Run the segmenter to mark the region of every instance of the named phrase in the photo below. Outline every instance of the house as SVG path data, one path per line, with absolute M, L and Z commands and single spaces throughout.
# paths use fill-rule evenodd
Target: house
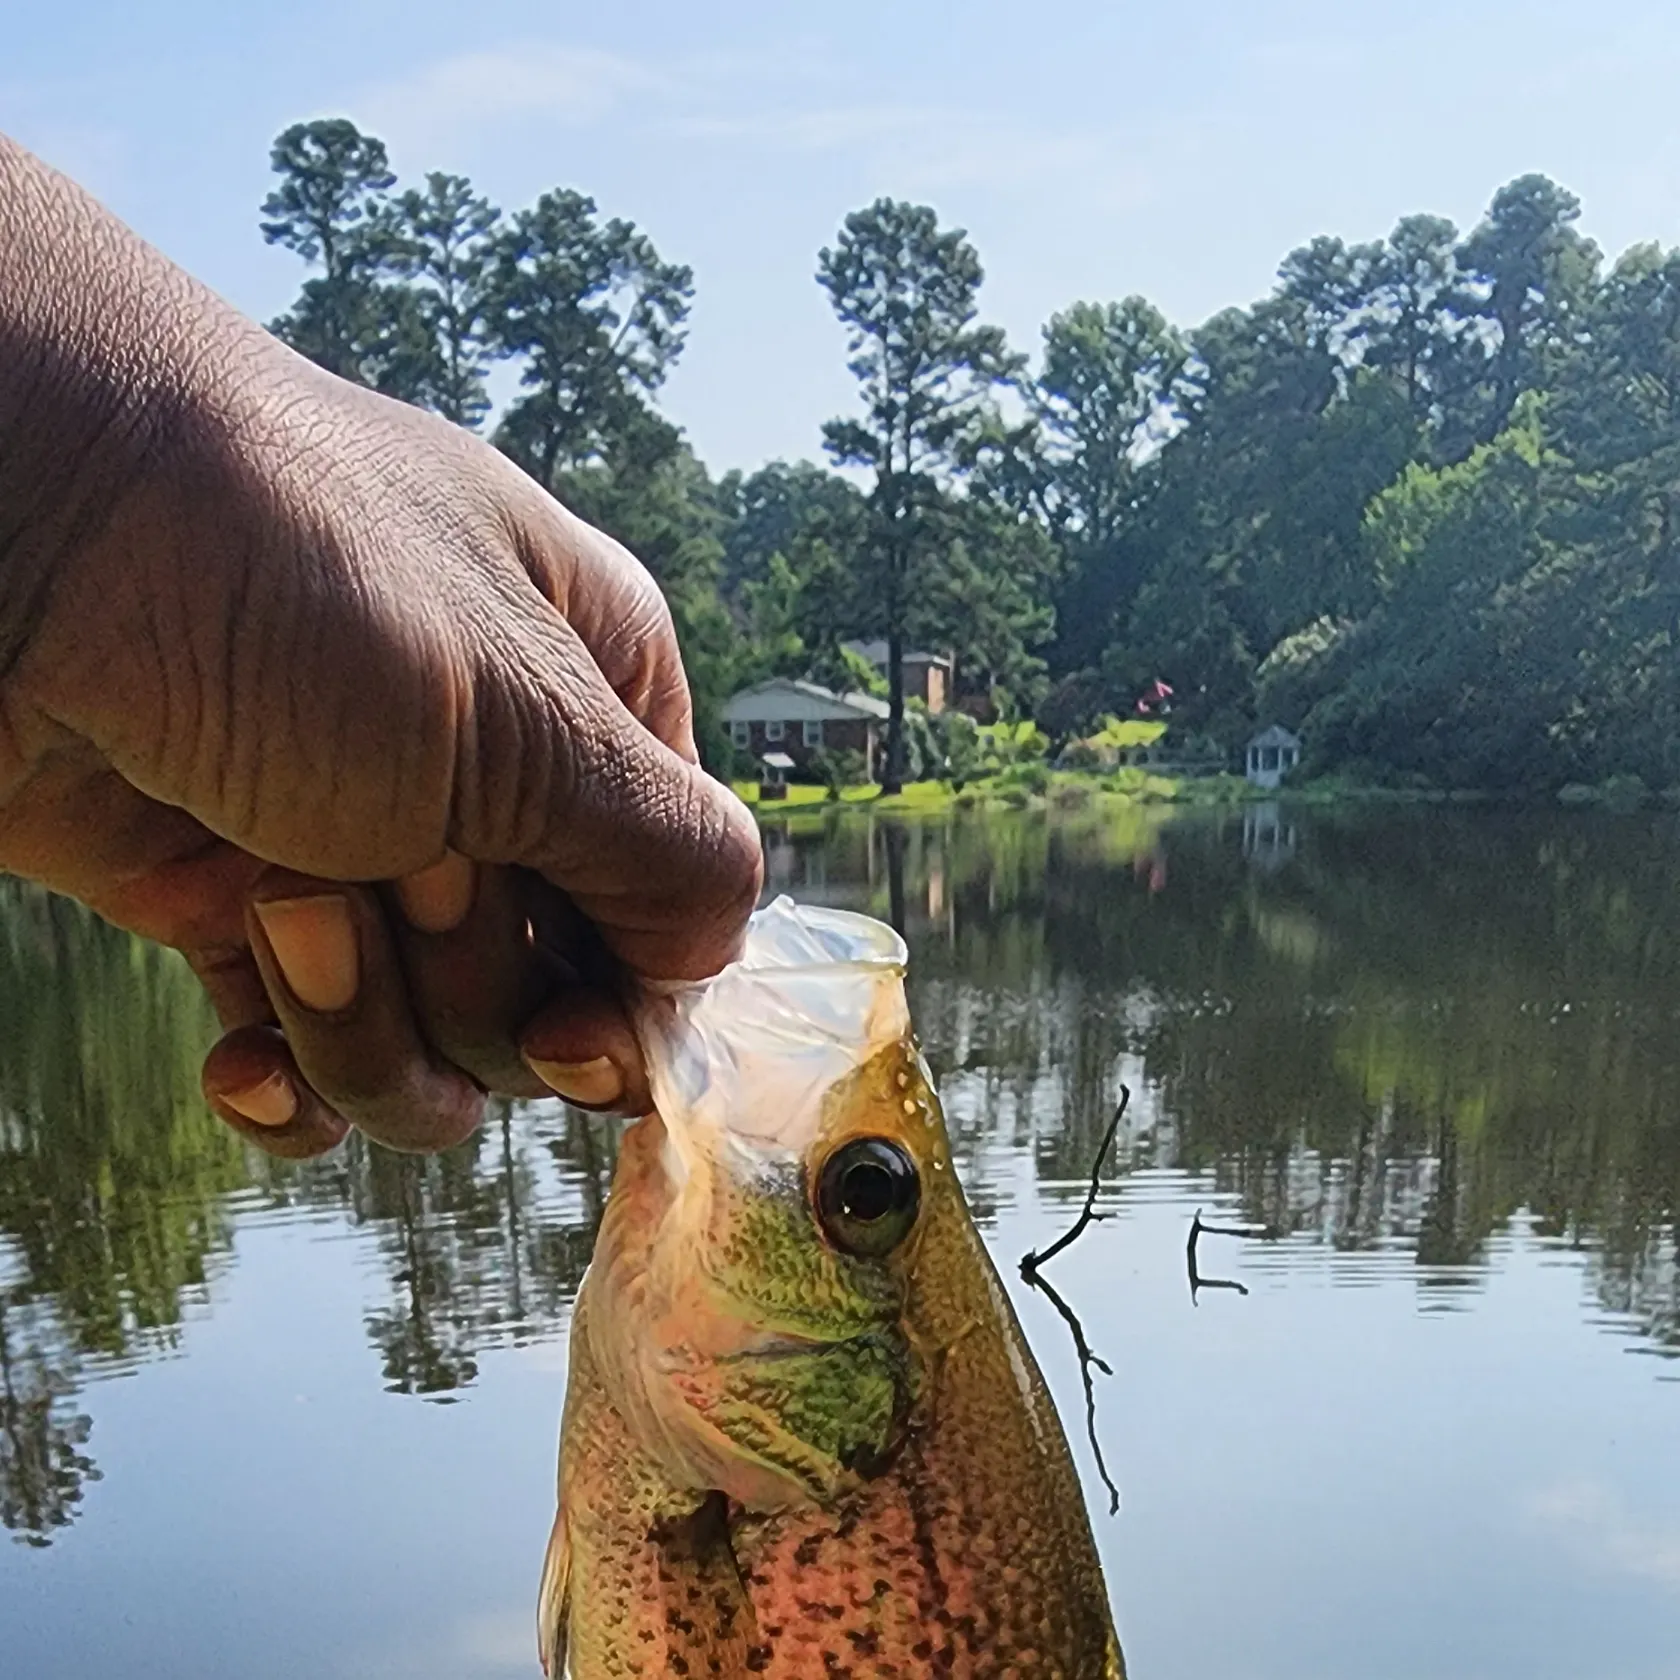
M 811 682 L 788 678 L 774 678 L 735 693 L 723 706 L 722 713 L 733 743 L 763 763 L 770 754 L 785 755 L 793 767 L 805 768 L 820 749 L 856 751 L 863 754 L 867 765 L 873 770 L 889 709 L 885 701 L 860 693 L 841 695 Z
M 1252 784 L 1263 789 L 1275 789 L 1286 774 L 1298 764 L 1302 746 L 1301 740 L 1291 732 L 1274 724 L 1252 737 L 1246 747 L 1245 768 L 1246 779 Z
M 943 711 L 949 697 L 954 666 L 950 656 L 924 651 L 905 651 L 901 658 L 905 698 L 921 700 L 931 714 Z M 889 650 L 886 639 L 851 641 L 842 644 L 843 649 L 860 657 L 871 665 L 885 678 L 888 674 Z

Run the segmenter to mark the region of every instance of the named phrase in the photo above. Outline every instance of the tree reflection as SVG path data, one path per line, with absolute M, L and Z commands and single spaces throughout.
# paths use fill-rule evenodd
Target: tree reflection
M 188 1303 L 205 1300 L 207 1283 L 228 1252 L 236 1194 L 274 1209 L 334 1211 L 371 1234 L 389 1277 L 389 1299 L 367 1313 L 367 1329 L 390 1389 L 441 1398 L 472 1382 L 486 1345 L 557 1333 L 588 1260 L 615 1158 L 611 1126 L 550 1106 L 530 1113 L 502 1107 L 471 1141 L 432 1160 L 391 1154 L 356 1138 L 330 1158 L 294 1167 L 248 1151 L 202 1104 L 197 1070 L 215 1029 L 196 982 L 176 956 L 133 940 L 72 904 L 0 878 L 0 1489 L 0 1522 L 37 1544 L 73 1520 L 84 1482 L 98 1477 L 87 1448 L 93 1426 L 79 1399 L 91 1378 L 175 1341 Z
M 1680 899 L 1672 891 L 1680 828 L 1673 818 L 1581 819 L 1562 814 L 1465 813 L 1435 808 L 1295 821 L 1291 857 L 1254 859 L 1236 815 L 1143 826 L 1126 811 L 1107 833 L 1101 811 L 1080 821 L 1024 818 L 993 854 L 994 827 L 952 818 L 905 857 L 939 859 L 943 922 L 917 928 L 922 882 L 907 878 L 913 1009 L 934 1065 L 962 1099 L 951 1106 L 959 1150 L 993 1137 L 1032 1145 L 1042 1174 L 1066 1182 L 1084 1172 L 1125 1063 L 1141 1068 L 1154 1112 L 1122 1146 L 1122 1167 L 1191 1169 L 1235 1196 L 1252 1224 L 1352 1249 L 1405 1245 L 1431 1273 L 1477 1266 L 1490 1236 L 1525 1211 L 1539 1233 L 1591 1247 L 1605 1306 L 1632 1315 L 1661 1347 L 1680 1348 L 1673 1256 L 1680 1183 Z M 1130 865 L 1160 854 L 1171 863 L 1159 892 Z
M 374 1225 L 389 1274 L 393 1298 L 365 1318 L 391 1390 L 437 1398 L 470 1384 L 477 1376 L 479 1352 L 497 1340 L 524 1340 L 550 1331 L 570 1306 L 588 1262 L 611 1176 L 614 1152 L 595 1137 L 611 1123 L 565 1110 L 559 1136 L 539 1136 L 503 1104 L 488 1124 L 459 1148 L 431 1158 L 395 1154 L 356 1137 L 347 1146 L 349 1201 L 357 1222 Z M 556 1170 L 577 1201 L 556 1211 L 543 1181 Z
M 987 1150 L 1024 1150 L 1044 1179 L 1068 1184 L 1088 1174 L 1125 1073 L 1137 1096 L 1115 1145 L 1121 1175 L 1162 1168 L 1195 1174 L 1239 1204 L 1246 1224 L 1350 1250 L 1402 1249 L 1432 1278 L 1473 1278 L 1492 1238 L 1523 1212 L 1541 1237 L 1583 1249 L 1603 1306 L 1642 1332 L 1646 1349 L 1680 1358 L 1675 1226 L 1680 1177 L 1680 897 L 1671 890 L 1680 843 L 1676 819 L 1408 811 L 1292 820 L 1289 856 L 1247 841 L 1240 815 L 1177 820 L 1164 808 L 1115 806 L 1068 812 L 955 812 L 926 820 L 801 816 L 767 838 L 775 883 L 802 896 L 893 916 L 911 943 L 911 1002 L 982 1221 L 994 1210 Z M 498 1109 L 476 1137 L 436 1159 L 389 1155 L 357 1138 L 330 1158 L 294 1167 L 248 1154 L 198 1098 L 198 1061 L 214 1030 L 185 966 L 63 902 L 0 880 L 0 1523 L 38 1544 L 72 1520 L 93 1467 L 88 1381 L 170 1342 L 223 1263 L 237 1207 L 338 1216 L 368 1237 L 386 1280 L 365 1324 L 388 1388 L 443 1399 L 473 1382 L 487 1348 L 558 1333 L 587 1263 L 614 1165 L 616 1126 L 553 1105 Z
M 99 1479 L 99 1472 L 84 1449 L 93 1420 L 76 1408 L 77 1375 L 73 1365 L 66 1366 L 67 1349 L 36 1312 L 0 1301 L 0 1522 L 25 1544 L 47 1546 L 54 1530 L 69 1526 L 82 1497 L 83 1482 Z
M 10 1238 L 11 1262 L 0 1284 L 0 1381 L 5 1443 L 0 1450 L 0 1522 L 38 1545 L 73 1518 L 83 1482 L 98 1475 L 86 1447 L 92 1426 L 75 1399 L 93 1362 L 105 1365 L 174 1339 L 186 1296 L 202 1288 L 212 1254 L 226 1245 L 225 1193 L 246 1181 L 240 1146 L 204 1109 L 197 1093 L 197 1062 L 209 1026 L 196 984 L 176 958 L 137 943 L 69 904 L 0 879 L 0 1237 Z

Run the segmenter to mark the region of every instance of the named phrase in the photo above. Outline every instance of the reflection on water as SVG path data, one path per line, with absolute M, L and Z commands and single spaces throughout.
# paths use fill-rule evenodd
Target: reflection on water
M 194 979 L 174 956 L 135 942 L 70 904 L 0 879 L 0 1523 L 37 1546 L 75 1519 L 84 1481 L 97 1479 L 82 1384 L 173 1350 L 185 1312 L 207 1302 L 206 1283 L 226 1259 L 236 1218 L 333 1217 L 374 1232 L 389 1284 L 365 1322 L 388 1388 L 438 1399 L 474 1380 L 477 1354 L 487 1344 L 554 1332 L 585 1268 L 615 1160 L 608 1124 L 568 1110 L 519 1123 L 504 1105 L 467 1145 L 430 1160 L 386 1152 L 356 1136 L 330 1159 L 287 1167 L 242 1146 L 205 1108 L 198 1094 L 198 1064 L 216 1029 Z
M 766 837 L 770 889 L 891 917 L 911 942 L 911 998 L 981 1220 L 1022 1202 L 1022 1169 L 1065 1214 L 1077 1201 L 1124 1079 L 1134 1096 L 1118 1135 L 1102 1209 L 1177 1207 L 1208 1206 L 1207 1223 L 1265 1231 L 1269 1242 L 1206 1238 L 1201 1264 L 1221 1279 L 1293 1279 L 1327 1267 L 1332 1283 L 1413 1290 L 1424 1311 L 1498 1314 L 1489 1292 L 1518 1240 L 1580 1259 L 1592 1297 L 1582 1311 L 1648 1356 L 1646 1380 L 1680 1377 L 1680 1286 L 1674 1241 L 1680 1162 L 1680 831 L 1673 819 L 1407 810 L 1341 818 L 1260 805 L 1225 816 L 1170 819 L 1161 811 L 974 812 L 913 824 L 798 814 Z M 181 1351 L 182 1323 L 214 1316 L 249 1232 L 356 1239 L 366 1363 L 342 1381 L 443 1401 L 476 1383 L 487 1351 L 561 1340 L 613 1167 L 614 1128 L 552 1105 L 499 1110 L 474 1140 L 432 1161 L 390 1155 L 356 1140 L 332 1159 L 291 1168 L 246 1152 L 197 1100 L 197 1062 L 213 1030 L 186 970 L 64 904 L 0 882 L 0 1521 L 20 1539 L 43 1546 L 98 1504 L 101 1402 L 95 1382 Z M 1114 1357 L 1128 1336 L 1108 1299 L 1086 1300 L 1058 1273 L 1098 1352 Z M 1116 1228 L 1104 1223 L 1081 1239 L 1086 1261 Z M 1254 1311 L 1231 1293 L 1219 1310 Z

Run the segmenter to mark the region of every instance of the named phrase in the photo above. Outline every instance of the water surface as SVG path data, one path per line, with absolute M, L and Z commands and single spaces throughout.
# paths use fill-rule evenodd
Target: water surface
M 964 1178 L 1075 1440 L 1134 1680 L 1680 1678 L 1680 894 L 1680 828 L 1672 818 L 1424 810 L 1329 818 L 1271 807 L 1186 822 L 1131 812 L 965 813 L 918 825 L 807 817 L 767 837 L 773 889 L 893 917 L 910 938 L 912 1005 L 943 1092 Z M 475 1140 L 444 1158 L 415 1162 L 360 1144 L 300 1170 L 253 1157 L 201 1109 L 195 1069 L 212 1029 L 184 970 L 58 902 L 0 884 L 0 1526 L 0 1672 L 33 1680 L 350 1677 L 473 1680 L 532 1674 L 534 1579 L 549 1521 L 568 1314 L 612 1169 L 614 1128 L 553 1104 L 498 1112 Z M 1122 1502 L 1114 1515 L 1089 1442 L 1077 1345 L 1052 1302 L 1022 1286 L 1013 1263 L 1069 1224 L 1122 1084 L 1132 1093 L 1090 1229 L 1046 1273 L 1113 1374 L 1090 1368 L 1097 1439 Z M 1198 1270 L 1220 1287 L 1190 1292 L 1185 1243 L 1195 1215 L 1259 1235 L 1201 1237 Z

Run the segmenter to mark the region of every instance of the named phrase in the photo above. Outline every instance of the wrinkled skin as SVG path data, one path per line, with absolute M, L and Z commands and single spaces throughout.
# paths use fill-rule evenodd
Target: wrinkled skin
M 682 1184 L 673 1183 L 662 1120 L 648 1116 L 624 1139 L 614 1191 L 576 1311 L 560 1473 L 561 1504 L 544 1574 L 540 1619 L 543 1660 L 553 1680 L 627 1680 L 638 1676 L 911 1677 L 938 1674 L 973 1680 L 1123 1680 L 1123 1666 L 1079 1484 L 1059 1421 L 966 1207 L 926 1068 L 908 1039 L 879 1053 L 829 1094 L 817 1134 L 801 1161 L 766 1161 L 720 1139 Z M 834 1149 L 859 1134 L 890 1138 L 906 1148 L 921 1175 L 921 1208 L 909 1236 L 884 1259 L 853 1259 L 826 1241 L 806 1190 Z
M 625 968 L 652 978 L 703 977 L 730 960 L 759 888 L 759 841 L 749 813 L 696 764 L 688 691 L 668 610 L 650 576 L 620 545 L 574 518 L 480 437 L 315 368 L 184 274 L 69 183 L 0 135 L 0 868 L 79 899 L 113 922 L 186 953 L 229 1032 L 206 1066 L 206 1093 L 225 1121 L 277 1155 L 319 1154 L 355 1124 L 392 1147 L 434 1150 L 460 1141 L 482 1117 L 485 1089 L 528 1096 L 544 1089 L 526 1059 L 573 1065 L 607 1055 L 632 1086 L 640 1058 L 607 986 L 564 997 L 525 933 L 532 921 L 579 974 L 568 916 Z M 312 1005 L 281 977 L 257 908 L 306 899 L 342 905 L 356 939 L 356 995 L 345 1006 Z M 393 889 L 443 867 L 460 913 L 442 925 L 397 912 Z M 255 1123 L 228 1100 L 274 1079 L 297 1100 L 294 1116 Z

